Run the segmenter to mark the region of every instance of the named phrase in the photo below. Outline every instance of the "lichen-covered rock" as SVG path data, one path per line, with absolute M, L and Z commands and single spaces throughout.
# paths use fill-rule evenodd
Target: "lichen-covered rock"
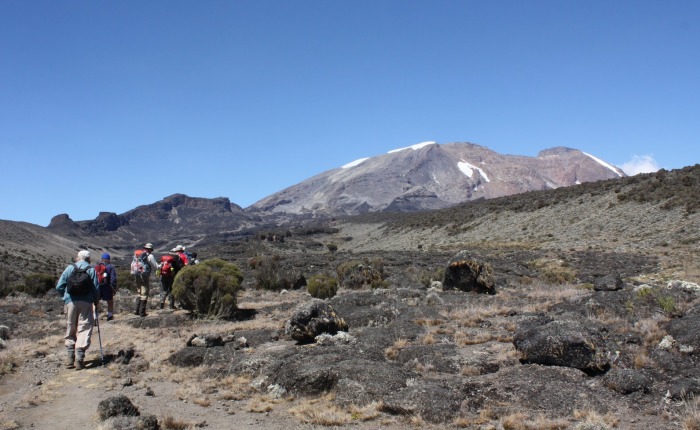
M 334 335 L 340 331 L 348 331 L 348 324 L 340 317 L 336 313 L 332 306 L 325 301 L 316 299 L 299 306 L 292 316 L 285 324 L 285 333 L 298 342 L 303 343 L 310 343 L 314 341 L 317 336 L 325 333 Z
M 472 292 L 490 294 L 495 294 L 496 290 L 494 274 L 493 270 L 490 264 L 472 258 L 467 251 L 461 251 L 451 258 L 445 270 L 444 278 L 442 283 L 445 290 L 453 289 L 468 292 Z
M 99 402 L 97 410 L 98 415 L 101 421 L 103 421 L 111 417 L 122 416 L 139 416 L 140 414 L 139 410 L 135 407 L 128 397 L 124 395 L 119 395 L 111 397 Z
M 603 383 L 609 388 L 621 394 L 629 394 L 637 392 L 649 393 L 653 383 L 653 379 L 638 370 L 632 369 L 627 369 L 613 368 L 603 378 Z
M 224 342 L 223 338 L 219 335 L 213 334 L 207 334 L 201 335 L 193 334 L 187 342 L 187 347 L 208 347 L 223 346 Z
M 513 343 L 521 355 L 521 362 L 526 363 L 571 367 L 579 369 L 589 373 L 602 373 L 609 368 L 609 361 L 604 339 L 600 331 L 591 323 L 585 325 L 576 320 L 555 320 L 545 315 L 522 322 L 518 327 L 515 333 Z

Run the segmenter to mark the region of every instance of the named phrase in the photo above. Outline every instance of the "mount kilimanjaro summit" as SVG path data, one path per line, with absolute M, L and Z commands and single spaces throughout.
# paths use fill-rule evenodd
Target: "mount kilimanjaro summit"
M 468 143 L 438 144 L 434 142 L 424 142 L 410 147 L 398 149 L 376 157 L 364 158 L 318 175 L 265 198 L 250 206 L 246 211 L 300 214 L 329 215 L 354 215 L 367 212 L 384 211 L 411 211 L 442 208 L 477 199 L 488 199 L 537 190 L 545 190 L 625 176 L 623 171 L 593 156 L 575 149 L 560 147 L 543 150 L 535 157 L 500 154 L 480 145 Z
M 355 215 L 370 212 L 407 212 L 443 208 L 478 199 L 488 199 L 537 190 L 551 189 L 625 176 L 621 170 L 595 157 L 578 150 L 560 147 L 544 150 L 535 157 L 503 155 L 482 146 L 466 143 L 437 144 L 431 141 L 396 150 L 383 155 L 359 160 L 320 174 L 265 198 L 244 209 L 223 197 L 213 199 L 199 198 L 176 194 L 154 203 L 140 206 L 122 214 L 102 212 L 94 220 L 74 221 L 66 214 L 55 215 L 48 228 L 51 232 L 64 236 L 94 238 L 111 243 L 131 243 L 137 237 L 150 237 L 156 240 L 178 237 L 195 243 L 210 235 L 232 235 L 267 225 L 279 224 L 294 218 L 304 219 L 331 216 Z

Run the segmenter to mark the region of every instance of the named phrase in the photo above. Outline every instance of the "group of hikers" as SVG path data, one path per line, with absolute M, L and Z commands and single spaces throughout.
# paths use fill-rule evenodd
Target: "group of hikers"
M 75 258 L 75 262 L 66 267 L 55 287 L 63 297 L 66 320 L 66 334 L 64 338 L 68 356 L 65 367 L 81 370 L 85 367 L 85 352 L 90 346 L 93 327 L 98 323 L 98 313 L 101 299 L 107 303 L 106 321 L 111 321 L 114 317 L 114 295 L 117 290 L 117 272 L 108 253 L 102 253 L 100 262 L 92 266 L 90 251 L 80 250 Z M 151 243 L 146 243 L 143 247 L 135 252 L 131 264 L 131 273 L 135 278 L 138 296 L 134 314 L 142 317 L 146 316 L 147 302 L 149 295 L 151 276 L 155 274 L 161 281 L 160 309 L 164 309 L 165 301 L 169 298 L 170 309 L 176 309 L 172 289 L 175 276 L 184 266 L 198 263 L 197 254 L 186 252 L 185 247 L 178 245 L 160 258 L 160 263 L 153 254 L 154 248 Z

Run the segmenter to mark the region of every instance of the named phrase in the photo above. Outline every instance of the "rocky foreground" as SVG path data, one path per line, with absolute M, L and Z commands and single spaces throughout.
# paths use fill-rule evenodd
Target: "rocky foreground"
M 109 330 L 106 367 L 100 367 L 97 346 L 92 347 L 93 371 L 109 372 L 113 389 L 93 395 L 84 405 L 99 428 L 195 428 L 202 425 L 182 404 L 202 409 L 210 428 L 231 428 L 245 412 L 263 414 L 256 424 L 271 428 L 332 426 L 342 428 L 456 427 L 482 429 L 647 429 L 698 428 L 700 418 L 694 398 L 700 389 L 697 354 L 700 349 L 700 288 L 694 283 L 645 276 L 655 261 L 644 258 L 612 261 L 606 253 L 596 264 L 582 259 L 576 268 L 582 282 L 556 282 L 523 276 L 524 264 L 506 258 L 494 267 L 497 289 L 490 294 L 443 289 L 438 282 L 429 287 L 408 282 L 377 289 L 342 290 L 330 300 L 317 300 L 300 291 L 273 293 L 246 291 L 239 301 L 241 322 L 193 321 L 186 312 L 151 309 L 148 318 L 131 316 L 123 309 L 105 330 Z M 50 369 L 60 375 L 62 321 L 56 296 L 40 299 L 13 297 L 0 306 L 5 324 L 3 358 L 5 372 L 2 382 L 8 385 L 16 373 L 32 367 Z M 5 397 L 1 404 L 8 428 L 27 428 L 29 423 L 9 419 L 16 407 Z M 27 341 L 38 337 L 50 340 L 33 352 Z M 126 308 L 131 299 L 124 290 L 117 302 Z M 174 383 L 185 388 L 165 390 Z M 157 406 L 146 406 L 153 401 L 164 402 Z

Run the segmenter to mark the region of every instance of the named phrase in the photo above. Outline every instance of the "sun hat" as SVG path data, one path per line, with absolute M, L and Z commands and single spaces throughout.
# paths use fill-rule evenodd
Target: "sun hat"
M 185 251 L 185 248 L 181 245 L 177 245 L 174 249 L 175 252 Z
M 147 243 L 142 247 L 145 249 L 149 249 L 153 250 L 154 248 L 152 244 L 151 243 Z
M 109 254 L 108 253 L 104 253 L 101 255 L 101 259 L 106 260 L 111 260 L 111 258 Z

